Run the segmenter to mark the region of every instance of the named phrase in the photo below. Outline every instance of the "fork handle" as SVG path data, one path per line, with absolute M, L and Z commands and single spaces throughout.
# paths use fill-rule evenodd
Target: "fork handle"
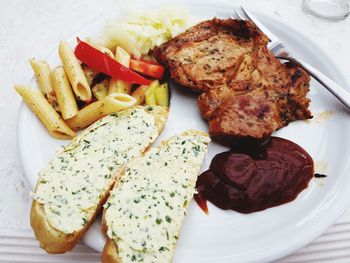
M 328 77 L 317 69 L 312 66 L 306 62 L 305 61 L 288 56 L 280 56 L 278 58 L 290 61 L 294 63 L 302 68 L 329 91 L 339 100 L 349 109 L 350 109 L 350 92 L 349 92 Z

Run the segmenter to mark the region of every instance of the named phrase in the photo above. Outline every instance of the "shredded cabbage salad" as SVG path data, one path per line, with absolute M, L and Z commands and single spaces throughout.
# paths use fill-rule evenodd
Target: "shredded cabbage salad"
M 108 21 L 104 29 L 101 39 L 97 39 L 97 42 L 108 48 L 113 49 L 117 46 L 121 46 L 123 48 L 130 54 L 139 59 L 143 55 L 148 54 L 151 49 L 171 39 L 184 31 L 189 27 L 188 22 L 188 13 L 186 9 L 178 7 L 164 7 L 158 9 L 136 10 L 125 10 L 122 15 L 118 20 L 112 20 Z

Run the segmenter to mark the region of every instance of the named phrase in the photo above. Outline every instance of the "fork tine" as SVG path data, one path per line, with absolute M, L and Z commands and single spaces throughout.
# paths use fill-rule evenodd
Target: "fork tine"
M 237 17 L 241 20 L 246 20 L 246 17 L 242 16 L 237 10 L 234 10 L 234 11 L 236 15 L 236 17 Z
M 234 12 L 230 12 L 229 15 L 230 18 L 233 19 L 239 19 L 239 17 L 238 17 L 235 9 Z
M 242 5 L 241 8 L 244 13 L 248 18 L 251 21 L 268 37 L 271 41 L 271 42 L 276 43 L 274 42 L 279 42 L 279 39 L 269 30 L 257 19 L 249 12 L 247 10 L 246 11 Z

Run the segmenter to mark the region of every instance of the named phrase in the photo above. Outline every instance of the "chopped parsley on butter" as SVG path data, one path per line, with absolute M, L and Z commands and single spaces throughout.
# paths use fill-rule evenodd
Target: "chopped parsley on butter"
M 158 135 L 154 116 L 141 109 L 129 109 L 103 118 L 88 128 L 65 147 L 57 152 L 56 156 L 51 160 L 47 168 L 41 171 L 34 199 L 43 205 L 47 219 L 52 227 L 66 234 L 81 230 L 91 219 L 101 198 L 106 192 L 123 166 L 132 159 L 141 155 L 142 151 L 154 141 Z
M 187 210 L 188 205 L 194 194 L 196 180 L 210 140 L 207 136 L 191 134 L 174 136 L 166 143 L 157 148 L 151 150 L 143 157 L 136 158 L 127 165 L 123 176 L 114 188 L 105 206 L 106 210 L 105 218 L 108 229 L 107 235 L 115 241 L 118 247 L 118 254 L 122 262 L 170 262 L 173 255 L 181 226 Z

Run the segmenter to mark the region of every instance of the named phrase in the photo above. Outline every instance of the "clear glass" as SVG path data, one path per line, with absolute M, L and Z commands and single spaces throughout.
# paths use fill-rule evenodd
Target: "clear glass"
M 334 20 L 335 21 L 344 19 L 349 15 L 350 11 L 350 0 L 303 0 L 302 6 L 305 11 L 312 15 L 330 20 Z

